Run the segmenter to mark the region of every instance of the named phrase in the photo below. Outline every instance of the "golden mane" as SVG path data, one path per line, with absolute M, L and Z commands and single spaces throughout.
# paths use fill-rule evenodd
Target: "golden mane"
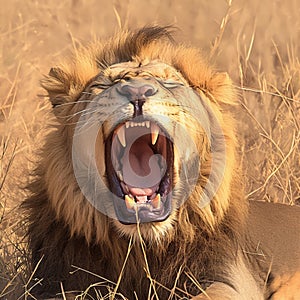
M 84 103 L 75 103 L 98 74 L 113 64 L 131 61 L 140 62 L 160 60 L 176 69 L 200 96 L 203 102 L 215 116 L 210 116 L 210 122 L 217 121 L 220 125 L 225 142 L 226 163 L 222 181 L 215 195 L 205 207 L 198 205 L 211 167 L 211 161 L 205 158 L 200 169 L 203 173 L 194 190 L 187 200 L 178 210 L 176 217 L 172 221 L 175 230 L 167 230 L 163 225 L 154 227 L 148 224 L 139 224 L 140 227 L 152 228 L 152 234 L 144 233 L 143 238 L 147 241 L 150 253 L 148 259 L 153 259 L 157 263 L 150 269 L 155 271 L 162 257 L 168 252 L 171 256 L 165 258 L 164 269 L 157 279 L 164 284 L 176 279 L 176 273 L 184 264 L 188 264 L 191 271 L 195 276 L 204 272 L 204 266 L 199 265 L 202 256 L 204 260 L 214 248 L 218 248 L 219 257 L 234 257 L 236 248 L 229 246 L 233 243 L 243 243 L 242 239 L 245 217 L 247 213 L 247 205 L 244 199 L 235 155 L 236 143 L 233 118 L 226 107 L 235 104 L 236 95 L 231 82 L 226 73 L 218 73 L 209 67 L 208 63 L 195 48 L 175 44 L 172 39 L 170 28 L 148 27 L 134 32 L 122 31 L 107 42 L 95 42 L 88 46 L 76 49 L 71 59 L 50 71 L 49 75 L 42 80 L 42 85 L 48 92 L 57 120 L 56 128 L 48 136 L 43 150 L 40 164 L 36 171 L 36 179 L 29 188 L 34 195 L 25 201 L 24 205 L 30 212 L 30 240 L 32 251 L 37 251 L 39 239 L 44 232 L 52 233 L 54 227 L 62 230 L 52 236 L 58 245 L 65 234 L 70 239 L 87 243 L 95 251 L 95 244 L 99 248 L 102 256 L 99 260 L 111 259 L 115 265 L 110 269 L 114 279 L 122 268 L 128 247 L 128 237 L 120 235 L 111 219 L 98 211 L 87 201 L 78 186 L 72 164 L 72 142 L 75 118 L 69 120 L 67 116 L 73 116 L 84 108 Z M 146 260 L 138 242 L 132 249 L 133 254 L 128 259 L 128 268 L 124 277 L 124 287 L 139 281 Z M 211 271 L 222 263 L 223 259 L 215 257 L 205 267 Z M 53 241 L 44 241 L 43 248 L 53 247 Z M 219 130 L 211 124 L 211 131 Z M 37 222 L 41 224 L 42 230 L 36 227 Z M 92 262 L 87 259 L 86 265 L 91 266 Z M 215 241 L 208 242 L 215 235 Z M 75 261 L 77 256 L 72 252 Z M 132 277 L 137 278 L 131 283 Z

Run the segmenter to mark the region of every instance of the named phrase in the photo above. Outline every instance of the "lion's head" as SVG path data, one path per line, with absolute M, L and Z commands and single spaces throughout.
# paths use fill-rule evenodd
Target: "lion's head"
M 96 43 L 76 51 L 71 61 L 51 70 L 42 83 L 49 94 L 58 123 L 45 148 L 46 154 L 44 160 L 47 192 L 58 217 L 67 223 L 73 233 L 84 234 L 88 241 L 94 238 L 99 241 L 106 240 L 112 227 L 124 235 L 135 236 L 139 233 L 146 239 L 153 241 L 170 240 L 176 231 L 181 231 L 187 239 L 194 239 L 195 227 L 210 231 L 222 220 L 228 209 L 239 198 L 232 195 L 235 141 L 231 116 L 223 112 L 224 107 L 234 103 L 234 92 L 227 74 L 217 73 L 210 69 L 197 50 L 173 43 L 169 28 L 148 27 L 135 32 L 122 32 L 106 43 Z

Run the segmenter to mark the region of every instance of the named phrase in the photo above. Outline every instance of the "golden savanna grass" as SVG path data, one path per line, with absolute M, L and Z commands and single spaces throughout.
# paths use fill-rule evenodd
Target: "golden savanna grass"
M 30 180 L 30 172 L 35 164 L 36 150 L 42 145 L 47 127 L 47 121 L 51 121 L 50 105 L 44 97 L 45 93 L 39 86 L 39 81 L 48 70 L 80 43 L 88 42 L 96 37 L 110 37 L 118 27 L 136 28 L 148 24 L 173 24 L 178 27 L 177 40 L 199 47 L 216 67 L 219 71 L 227 71 L 235 84 L 239 94 L 239 104 L 235 110 L 239 125 L 238 129 L 240 152 L 243 158 L 248 199 L 252 199 L 291 204 L 300 204 L 300 87 L 300 5 L 297 0 L 275 1 L 268 0 L 238 1 L 205 0 L 172 1 L 87 1 L 76 0 L 62 1 L 31 1 L 21 2 L 14 0 L 8 3 L 1 0 L 0 21 L 0 133 L 1 141 L 0 172 L 0 298 L 15 299 L 14 290 L 25 291 L 27 283 L 24 276 L 26 265 L 26 243 L 21 213 L 18 206 L 26 196 L 24 187 Z

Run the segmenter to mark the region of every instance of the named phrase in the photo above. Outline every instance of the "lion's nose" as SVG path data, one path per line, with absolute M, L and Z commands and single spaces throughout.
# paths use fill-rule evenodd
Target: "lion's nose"
M 124 85 L 119 88 L 119 92 L 124 95 L 126 95 L 129 99 L 131 101 L 144 100 L 144 99 L 153 95 L 156 93 L 156 89 L 152 86 L 148 84 L 144 84 L 146 85 L 137 86 L 129 85 Z
M 134 117 L 138 116 L 143 114 L 142 106 L 143 106 L 147 98 L 155 94 L 158 91 L 151 85 L 147 84 L 139 86 L 135 86 L 127 84 L 125 84 L 118 88 L 119 93 L 126 96 L 130 102 L 134 105 Z

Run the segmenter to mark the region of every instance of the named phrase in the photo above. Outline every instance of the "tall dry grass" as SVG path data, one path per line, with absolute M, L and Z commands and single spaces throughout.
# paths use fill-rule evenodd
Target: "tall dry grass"
M 27 257 L 21 211 L 17 207 L 26 196 L 24 187 L 30 180 L 30 173 L 35 161 L 35 151 L 42 143 L 50 109 L 49 105 L 43 96 L 44 92 L 39 87 L 39 80 L 58 59 L 67 55 L 74 44 L 90 40 L 96 36 L 105 37 L 111 35 L 118 26 L 126 26 L 134 28 L 151 23 L 176 25 L 180 30 L 177 34 L 178 40 L 195 45 L 222 71 L 227 71 L 234 81 L 239 93 L 238 106 L 235 113 L 239 122 L 238 132 L 240 140 L 240 152 L 243 157 L 248 198 L 294 204 L 300 203 L 300 158 L 299 151 L 300 129 L 300 67 L 299 63 L 300 31 L 300 5 L 297 0 L 275 1 L 245 0 L 231 1 L 213 0 L 161 1 L 157 0 L 147 1 L 106 1 L 92 0 L 88 2 L 81 0 L 49 1 L 0 1 L 0 181 L 0 299 L 17 299 L 16 294 L 26 292 L 27 281 L 24 277 Z

